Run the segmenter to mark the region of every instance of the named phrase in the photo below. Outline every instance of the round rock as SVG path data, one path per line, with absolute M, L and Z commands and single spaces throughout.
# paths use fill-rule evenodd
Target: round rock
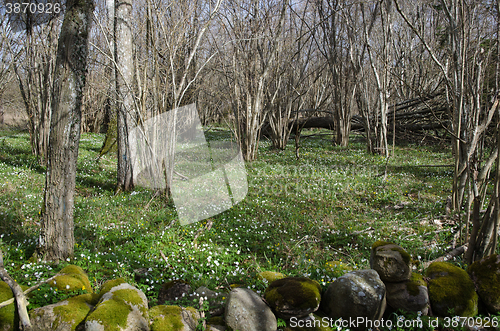
M 447 316 L 451 317 L 456 316 L 468 317 L 477 315 L 478 311 L 478 297 L 475 291 L 474 284 L 468 275 L 466 271 L 448 262 L 434 262 L 427 268 L 426 275 L 429 279 L 428 284 L 429 297 L 433 314 L 439 316 Z
M 370 260 L 370 267 L 375 270 L 379 274 L 382 281 L 387 282 L 398 282 L 410 280 L 411 272 L 411 256 L 401 247 L 392 243 L 381 241 L 377 241 L 372 245 Z
M 467 270 L 467 271 L 475 285 L 479 296 L 491 314 L 496 314 L 500 312 L 500 255 L 495 254 L 484 258 L 471 264 Z
M 266 290 L 264 296 L 265 299 L 273 310 L 275 311 L 277 316 L 285 319 L 289 319 L 293 317 L 300 318 L 307 316 L 311 313 L 315 312 L 319 307 L 321 299 L 321 287 L 318 282 L 305 277 L 286 277 L 272 282 Z
M 378 320 L 382 317 L 386 307 L 386 299 L 385 286 L 376 271 L 370 269 L 350 272 L 339 278 L 328 287 L 327 291 L 323 295 L 321 307 L 327 316 L 336 320 L 340 318 L 350 320 L 355 320 L 359 317 L 363 317 L 367 320 L 371 321 Z M 353 328 L 356 330 L 364 330 L 369 327 L 360 324 Z
M 404 311 L 415 312 L 421 311 L 424 315 L 428 315 L 429 305 L 429 298 L 427 285 L 422 276 L 413 272 L 411 278 L 409 281 L 394 283 L 389 282 L 385 283 L 386 288 L 387 302 L 389 306 L 396 310 L 400 309 Z

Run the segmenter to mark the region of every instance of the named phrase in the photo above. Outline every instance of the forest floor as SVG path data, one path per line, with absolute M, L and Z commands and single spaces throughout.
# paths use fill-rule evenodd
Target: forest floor
M 20 284 L 31 285 L 52 275 L 67 264 L 79 264 L 87 273 L 94 289 L 98 289 L 105 280 L 122 277 L 143 290 L 153 306 L 162 284 L 175 279 L 189 280 L 193 288 L 205 286 L 211 289 L 230 289 L 232 284 L 245 285 L 261 293 L 267 286 L 255 276 L 260 271 L 277 271 L 290 276 L 306 276 L 316 280 L 325 288 L 348 269 L 369 269 L 370 248 L 376 240 L 396 242 L 411 254 L 418 271 L 422 271 L 422 262 L 434 259 L 449 251 L 459 228 L 456 217 L 445 214 L 446 201 L 451 192 L 453 162 L 450 147 L 441 145 L 423 146 L 406 143 L 397 144 L 390 159 L 366 153 L 363 136 L 353 135 L 348 148 L 334 146 L 329 136 L 314 136 L 301 138 L 300 160 L 296 158 L 292 141 L 285 151 L 272 149 L 270 141 L 261 141 L 258 159 L 246 164 L 248 179 L 248 194 L 244 200 L 229 210 L 203 221 L 184 226 L 179 225 L 175 208 L 163 195 L 157 196 L 150 190 L 137 188 L 132 192 L 115 194 L 116 170 L 116 155 L 105 155 L 99 162 L 95 161 L 104 137 L 98 134 L 83 134 L 80 143 L 75 204 L 75 257 L 57 265 L 34 261 L 33 256 L 39 234 L 45 170 L 32 155 L 27 132 L 3 130 L 0 135 L 0 242 L 7 269 Z M 207 140 L 231 140 L 231 131 L 219 130 L 206 132 Z M 137 280 L 133 270 L 147 268 L 147 276 Z M 316 134 L 320 131 L 306 131 L 305 135 Z M 331 261 L 343 262 L 333 267 Z M 460 256 L 455 262 L 462 266 Z

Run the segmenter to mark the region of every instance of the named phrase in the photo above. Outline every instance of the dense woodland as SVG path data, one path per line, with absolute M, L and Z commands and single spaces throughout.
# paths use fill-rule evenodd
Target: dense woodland
M 74 238 L 66 242 L 55 233 L 73 233 L 72 211 L 64 213 L 56 201 L 65 200 L 72 204 L 75 182 L 75 168 L 80 132 L 98 132 L 107 134 L 100 154 L 118 148 L 117 189 L 130 192 L 134 187 L 126 157 L 128 153 L 127 132 L 148 119 L 183 105 L 195 103 L 205 127 L 222 126 L 230 128 L 247 162 L 257 160 L 260 140 L 267 139 L 277 151 L 285 149 L 290 138 L 295 138 L 296 158 L 307 158 L 300 151 L 300 134 L 303 129 L 317 127 L 333 130 L 331 145 L 349 147 L 352 129 L 363 134 L 367 152 L 390 160 L 397 138 L 451 145 L 453 157 L 452 211 L 457 212 L 468 243 L 466 260 L 470 262 L 492 253 L 498 245 L 497 236 L 500 216 L 499 117 L 500 65 L 500 1 L 426 0 L 329 1 L 319 0 L 220 0 L 68 1 L 62 16 L 53 15 L 40 24 L 34 19 L 15 29 L 10 15 L 2 15 L 0 51 L 0 99 L 5 105 L 9 85 L 18 84 L 27 116 L 32 152 L 42 166 L 51 165 L 47 172 L 40 249 L 48 259 L 63 259 L 73 254 Z M 51 180 L 68 173 L 64 181 Z

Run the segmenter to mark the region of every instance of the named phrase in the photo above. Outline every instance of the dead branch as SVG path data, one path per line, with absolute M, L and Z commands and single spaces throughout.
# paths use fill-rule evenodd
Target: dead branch
M 468 244 L 464 244 L 464 245 L 458 247 L 454 249 L 448 253 L 431 261 L 425 262 L 422 264 L 424 268 L 428 268 L 427 267 L 434 262 L 443 262 L 448 261 L 456 257 L 461 255 L 466 251 Z

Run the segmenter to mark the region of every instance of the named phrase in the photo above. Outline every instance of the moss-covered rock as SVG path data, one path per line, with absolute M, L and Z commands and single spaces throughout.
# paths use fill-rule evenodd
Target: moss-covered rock
M 387 302 L 393 309 L 414 312 L 420 311 L 425 315 L 427 315 L 429 307 L 429 299 L 427 285 L 422 275 L 413 273 L 409 281 L 400 282 L 396 283 L 386 282 L 385 285 L 386 286 Z
M 466 317 L 471 316 L 475 316 L 478 312 L 478 297 L 475 291 L 474 285 L 472 281 L 469 277 L 466 271 L 448 262 L 435 262 L 430 265 L 426 271 L 426 275 L 429 279 L 428 284 L 429 297 L 433 313 L 438 316 L 453 316 L 457 315 Z
M 364 317 L 364 321 L 373 321 L 378 320 L 382 317 L 386 307 L 386 295 L 385 286 L 376 271 L 370 269 L 368 270 L 361 270 L 348 273 L 329 285 L 326 291 L 323 295 L 321 306 L 322 311 L 330 318 L 336 320 L 340 318 L 347 319 L 356 319 L 360 317 Z M 364 323 L 360 323 L 350 329 L 353 330 L 365 330 L 369 328 Z
M 150 331 L 162 331 L 166 330 L 173 331 L 189 331 L 194 330 L 198 324 L 198 322 L 200 315 L 194 308 L 190 307 L 186 308 L 175 306 L 160 305 L 151 308 L 149 312 L 150 324 Z
M 306 277 L 289 277 L 277 280 L 271 283 L 265 292 L 264 297 L 270 306 L 276 313 L 277 316 L 285 319 L 289 319 L 292 317 L 302 318 L 316 311 L 319 307 L 321 299 L 321 287 L 319 283 Z
M 208 301 L 209 316 L 219 316 L 224 313 L 225 299 L 224 301 L 225 296 L 221 293 L 211 290 L 203 286 L 202 286 L 194 291 L 193 295 L 197 298 L 203 297 L 206 303 Z
M 16 309 L 14 302 L 0 309 L 0 331 L 4 331 L 17 330 L 19 329 L 19 321 L 17 313 L 15 313 Z M 0 281 L 0 303 L 8 300 L 14 297 L 12 292 L 10 288 L 6 282 Z M 29 287 L 20 284 L 22 290 L 25 291 Z
M 30 312 L 30 319 L 33 325 L 33 331 L 52 330 L 58 330 L 63 331 L 70 330 L 74 330 L 83 322 L 95 303 L 96 295 L 91 293 L 81 295 L 62 301 L 58 303 L 42 307 L 35 309 Z
M 90 293 L 93 293 L 90 282 L 86 274 L 81 267 L 73 265 L 68 265 L 60 271 L 58 273 L 54 279 L 48 283 L 51 287 L 56 288 L 60 291 L 70 291 L 85 290 Z
M 103 284 L 100 291 L 98 295 L 99 297 L 99 301 L 102 297 L 102 296 L 109 292 L 109 291 L 115 287 L 126 283 L 126 281 L 122 278 L 116 278 L 118 279 L 109 280 L 104 283 Z
M 396 282 L 407 281 L 410 279 L 412 262 L 411 256 L 401 247 L 395 244 L 382 241 L 377 241 L 372 246 L 370 258 L 370 267 L 376 271 L 384 282 Z
M 122 279 L 118 279 L 105 283 L 99 295 L 100 299 L 95 309 L 87 317 L 85 323 L 86 331 L 100 331 L 104 330 L 109 331 L 134 330 L 148 330 L 148 304 L 147 299 L 143 292 L 128 283 L 124 283 Z
M 229 330 L 251 331 L 272 330 L 277 330 L 277 323 L 276 318 L 272 311 L 254 291 L 246 288 L 236 288 L 231 291 L 226 302 L 225 313 L 225 321 Z
M 12 303 L 0 309 L 0 331 L 5 331 L 18 330 L 18 321 L 17 314 L 15 314 L 15 308 L 14 303 Z M 13 298 L 13 294 L 10 288 L 6 282 L 0 281 L 0 302 L 3 302 L 12 298 Z
M 264 271 L 257 274 L 259 280 L 264 280 L 268 282 L 269 283 L 271 283 L 276 280 L 281 279 L 286 277 L 287 276 L 283 274 L 278 272 L 268 271 Z
M 500 255 L 494 254 L 473 263 L 468 267 L 467 271 L 475 285 L 479 296 L 489 311 L 491 313 L 495 314 L 500 312 Z

